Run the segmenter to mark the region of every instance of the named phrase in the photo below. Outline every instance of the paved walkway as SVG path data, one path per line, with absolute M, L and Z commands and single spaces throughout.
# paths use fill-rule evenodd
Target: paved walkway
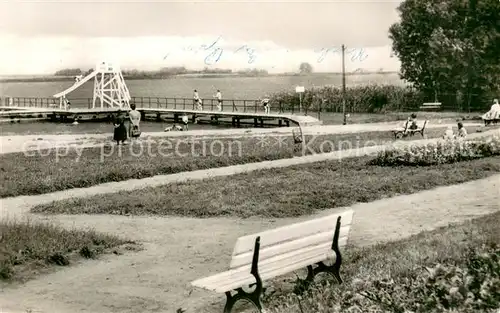
M 90 147 L 112 139 L 112 133 L 107 134 L 76 134 L 54 135 L 22 135 L 0 136 L 0 153 L 6 153 L 21 152 L 27 150 L 30 144 L 34 143 L 45 148 L 54 148 L 58 146 L 79 145 L 84 145 Z M 193 130 L 186 132 L 155 132 L 143 133 L 142 138 L 181 137 L 191 136 L 204 137 L 235 137 L 256 136 L 269 135 L 269 134 L 290 136 L 292 131 L 293 127 L 283 127 L 281 128 L 222 129 Z M 396 127 L 398 123 L 369 123 L 365 124 L 335 125 L 311 126 L 302 128 L 304 134 L 309 135 L 340 134 L 357 133 L 381 131 L 390 131 Z M 435 128 L 451 126 L 457 126 L 454 124 L 444 124 L 436 123 L 425 126 L 428 128 Z M 465 126 L 472 128 L 478 128 L 482 125 L 470 123 Z
M 412 141 L 395 141 L 394 143 L 382 146 L 373 146 L 354 149 L 334 151 L 330 153 L 316 154 L 293 158 L 243 164 L 218 168 L 207 169 L 181 173 L 155 176 L 141 179 L 134 179 L 118 182 L 111 182 L 97 185 L 85 188 L 78 188 L 60 191 L 41 195 L 0 199 L 1 206 L 0 211 L 1 215 L 15 214 L 15 210 L 10 205 L 14 203 L 24 203 L 27 207 L 33 203 L 46 203 L 58 199 L 65 199 L 75 197 L 85 197 L 100 194 L 110 193 L 122 191 L 128 191 L 151 187 L 159 186 L 171 183 L 177 183 L 192 180 L 198 180 L 215 177 L 232 175 L 265 169 L 286 167 L 296 165 L 332 160 L 337 160 L 349 157 L 357 157 L 372 154 L 382 150 L 395 146 L 419 145 L 434 142 L 441 139 L 423 139 Z M 500 129 L 497 129 L 482 133 L 476 133 L 469 136 L 471 139 L 494 135 L 500 135 Z M 23 207 L 17 204 L 13 207 Z

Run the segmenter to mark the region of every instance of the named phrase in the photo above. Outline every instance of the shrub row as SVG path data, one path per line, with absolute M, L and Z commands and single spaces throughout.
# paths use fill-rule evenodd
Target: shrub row
M 465 260 L 465 264 L 439 263 L 432 267 L 418 268 L 404 276 L 388 277 L 353 281 L 352 287 L 342 292 L 335 286 L 317 286 L 300 297 L 298 303 L 290 296 L 284 304 L 275 307 L 271 312 L 296 312 L 297 304 L 301 313 L 352 312 L 434 313 L 441 312 L 495 312 L 500 306 L 500 248 L 494 246 L 482 247 L 475 251 L 471 250 Z
M 400 111 L 417 110 L 426 99 L 423 94 L 409 87 L 388 85 L 367 85 L 367 86 L 346 87 L 346 111 L 352 113 L 380 113 L 392 111 Z M 320 109 L 324 112 L 342 112 L 342 89 L 330 86 L 308 89 L 302 96 L 302 109 L 307 110 L 316 111 Z M 299 94 L 292 91 L 283 91 L 272 95 L 270 100 L 274 103 L 279 103 L 283 110 L 298 109 L 300 104 Z
M 430 143 L 426 145 L 411 145 L 401 148 L 397 148 L 380 151 L 376 157 L 369 164 L 384 166 L 397 166 L 401 165 L 412 166 L 426 166 L 431 165 L 452 163 L 499 155 L 500 155 L 500 137 L 489 137 L 487 140 L 481 141 L 445 140 L 434 143 Z

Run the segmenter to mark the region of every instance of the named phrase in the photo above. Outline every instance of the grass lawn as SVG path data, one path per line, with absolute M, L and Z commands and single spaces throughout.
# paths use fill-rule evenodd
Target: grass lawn
M 67 230 L 51 224 L 27 221 L 19 221 L 2 219 L 0 223 L 0 280 L 8 283 L 16 281 L 24 281 L 31 278 L 40 272 L 46 271 L 54 266 L 64 266 L 69 265 L 71 261 L 80 258 L 93 258 L 100 254 L 107 252 L 111 249 L 130 242 L 117 237 L 98 233 L 92 230 Z M 120 253 L 115 249 L 113 253 Z
M 500 211 L 465 223 L 452 225 L 429 232 L 423 232 L 404 240 L 378 245 L 363 249 L 352 247 L 345 248 L 343 264 L 341 271 L 345 281 L 343 285 L 338 285 L 314 288 L 303 296 L 300 305 L 296 295 L 290 292 L 290 282 L 276 282 L 274 287 L 278 291 L 265 305 L 272 312 L 297 313 L 372 312 L 495 312 L 500 306 L 500 241 Z M 473 264 L 476 270 L 469 270 L 468 274 L 473 278 L 468 285 L 457 269 L 465 271 L 471 258 L 471 250 L 480 255 Z M 393 305 L 386 306 L 377 301 L 368 300 L 364 295 L 369 292 L 380 297 L 381 302 Z M 470 304 L 457 293 L 464 292 L 469 294 Z M 424 267 L 429 267 L 435 275 L 428 274 Z M 482 254 L 490 250 L 489 256 Z M 450 310 L 444 310 L 447 304 Z
M 305 215 L 320 209 L 352 205 L 357 202 L 370 202 L 374 200 L 401 194 L 409 194 L 439 186 L 450 185 L 487 177 L 500 172 L 500 157 L 492 157 L 465 162 L 424 167 L 385 167 L 368 165 L 368 161 L 374 157 L 361 157 L 333 161 L 321 162 L 284 168 L 257 171 L 225 177 L 168 185 L 141 190 L 137 193 L 123 192 L 96 196 L 83 199 L 69 199 L 33 207 L 32 212 L 79 214 L 126 214 L 141 215 L 145 214 L 186 216 L 197 217 L 234 216 L 244 217 L 257 216 L 278 218 Z
M 149 145 L 145 143 L 125 146 L 119 149 L 114 145 L 108 145 L 80 150 L 74 148 L 68 149 L 34 151 L 0 155 L 0 198 L 14 196 L 40 194 L 73 188 L 86 187 L 108 182 L 143 178 L 161 174 L 168 174 L 240 164 L 288 158 L 302 153 L 293 151 L 293 139 L 291 135 L 287 137 L 274 137 L 264 142 L 257 137 L 238 139 L 206 139 L 202 142 L 176 138 L 164 139 L 161 145 L 156 141 L 152 141 Z M 315 153 L 328 152 L 335 150 L 377 145 L 394 141 L 392 132 L 369 132 L 357 134 L 327 135 L 317 136 L 313 143 L 308 135 L 307 142 L 312 142 L 309 146 Z M 440 137 L 444 132 L 444 128 L 428 129 L 427 138 Z M 422 138 L 418 135 L 404 140 Z M 334 144 L 321 144 L 327 140 Z M 281 143 L 274 138 L 284 138 Z

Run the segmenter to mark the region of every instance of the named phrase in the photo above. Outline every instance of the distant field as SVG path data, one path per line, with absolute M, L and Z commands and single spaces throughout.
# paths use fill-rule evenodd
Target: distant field
M 146 80 L 126 80 L 127 85 L 133 97 L 166 97 L 191 98 L 193 89 L 198 89 L 200 97 L 207 99 L 212 98 L 217 89 L 221 89 L 224 99 L 256 99 L 270 93 L 286 90 L 294 90 L 295 86 L 305 86 L 306 88 L 319 87 L 327 85 L 335 85 L 340 86 L 343 78 L 338 74 L 315 74 L 306 76 L 275 76 L 253 77 L 212 77 L 208 78 L 194 77 L 176 77 L 168 79 Z M 56 82 L 0 82 L 0 97 L 49 97 L 70 87 L 73 83 L 72 81 L 58 81 Z M 371 84 L 391 84 L 400 85 L 404 84 L 395 73 L 380 74 L 349 75 L 346 82 L 348 86 Z M 69 99 L 80 98 L 91 98 L 93 93 L 93 82 L 92 80 L 70 94 Z

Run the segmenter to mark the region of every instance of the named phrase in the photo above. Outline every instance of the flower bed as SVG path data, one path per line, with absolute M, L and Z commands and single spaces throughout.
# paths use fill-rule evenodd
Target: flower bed
M 407 166 L 423 166 L 452 163 L 493 156 L 500 155 L 500 137 L 490 137 L 485 140 L 479 141 L 450 140 L 444 141 L 439 141 L 435 143 L 430 143 L 426 145 L 411 145 L 400 148 L 385 150 L 378 153 L 377 157 L 370 162 L 371 165 L 392 166 L 406 165 Z

